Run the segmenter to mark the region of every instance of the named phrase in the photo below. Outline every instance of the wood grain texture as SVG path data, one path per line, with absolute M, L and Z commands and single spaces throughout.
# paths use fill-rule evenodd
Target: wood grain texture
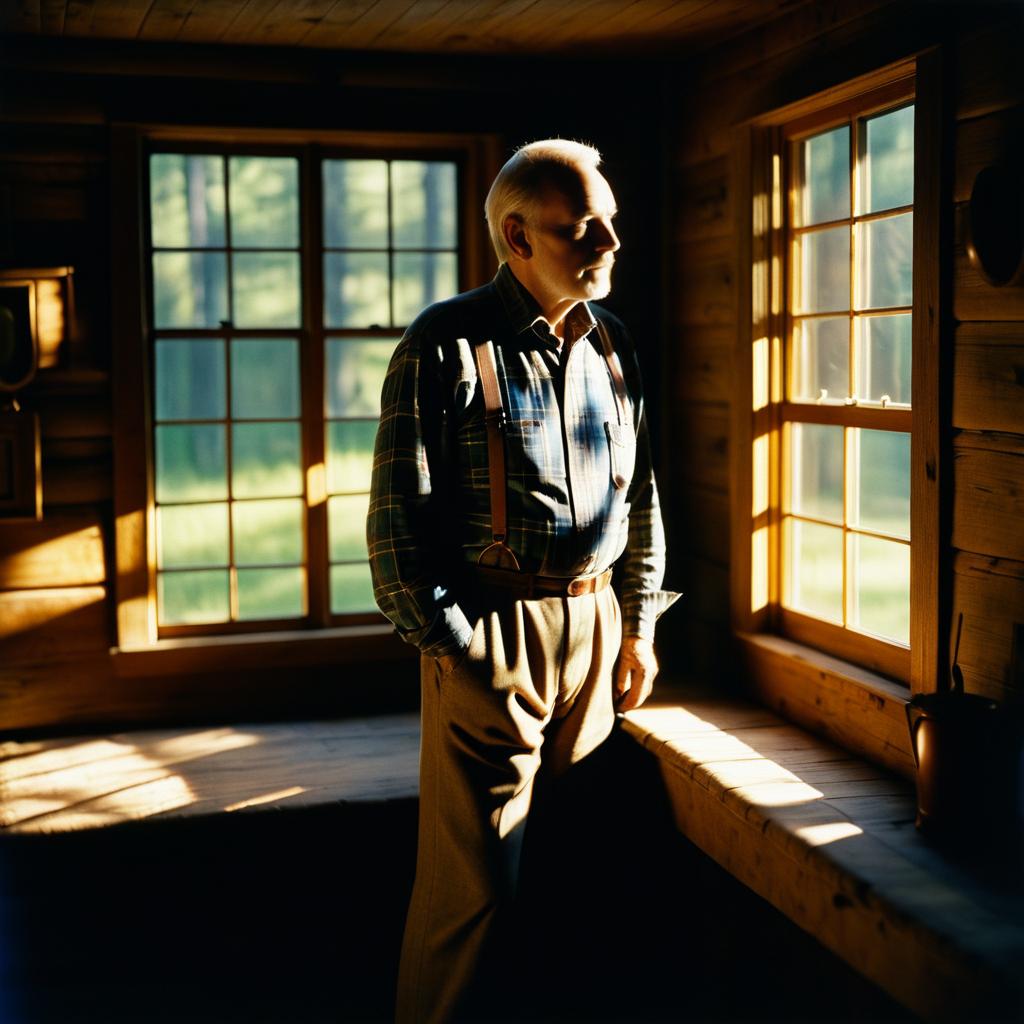
M 419 722 L 415 713 L 331 722 L 306 722 L 137 731 L 0 744 L 0 828 L 7 833 L 59 833 L 155 818 L 182 818 L 200 815 L 328 805 L 353 802 L 416 798 L 418 791 Z
M 696 240 L 732 234 L 735 229 L 735 219 L 729 158 L 723 156 L 702 163 L 680 167 L 674 171 L 672 184 L 673 212 L 676 235 L 679 239 Z
M 741 636 L 747 685 L 751 694 L 778 713 L 812 732 L 909 779 L 913 779 L 915 770 L 906 723 L 904 706 L 910 695 L 908 689 L 843 661 L 780 637 L 759 634 Z
M 592 52 L 621 53 L 625 45 L 633 52 L 674 53 L 681 44 L 704 45 L 776 16 L 776 4 L 747 0 L 630 0 L 583 0 L 568 5 L 561 0 L 279 0 L 21 0 L 4 11 L 0 24 L 5 31 L 156 40 L 222 41 L 234 44 L 430 52 L 457 49 L 480 53 L 529 52 L 578 52 L 583 44 Z
M 957 58 L 958 73 L 956 114 L 961 119 L 977 117 L 1024 102 L 1024 77 L 1021 73 L 1020 55 L 1024 41 L 1024 18 L 1018 5 L 1006 5 L 1006 9 L 1000 12 L 1001 17 L 980 29 L 967 33 L 957 41 Z
M 954 188 L 954 201 L 968 201 L 977 173 L 990 165 L 1002 163 L 1012 164 L 1024 137 L 1024 106 L 1017 106 L 956 123 L 956 168 Z
M 732 701 L 684 697 L 627 713 L 624 728 L 657 757 L 679 830 L 726 869 L 926 1021 L 968 1020 L 991 1013 L 994 1006 L 1019 1006 L 1021 983 L 1016 965 L 1024 953 L 1024 930 L 1019 919 L 1019 896 L 1007 886 L 971 877 L 922 844 L 914 828 L 915 801 L 912 786 L 780 721 L 756 717 L 764 711 Z
M 1024 440 L 1006 434 L 1000 438 L 977 434 L 959 435 L 954 444 L 954 498 L 952 544 L 963 551 L 1024 561 L 1024 469 Z M 998 445 L 1004 450 L 991 450 L 977 445 Z
M 680 243 L 674 246 L 674 261 L 677 271 L 675 293 L 672 297 L 672 317 L 674 325 L 725 326 L 735 325 L 737 312 L 736 265 L 735 243 L 729 235 L 705 240 L 699 243 Z
M 725 492 L 729 485 L 729 422 L 728 407 L 714 403 L 687 402 L 678 410 L 673 429 L 673 443 L 676 453 L 673 464 L 674 471 L 682 480 Z
M 1024 323 L 973 323 L 960 325 L 956 333 L 953 392 L 953 426 L 963 429 L 1024 434 Z
M 15 531 L 8 528 L 0 530 L 0 591 L 101 584 L 106 581 L 102 528 L 95 520 L 86 518 L 51 518 L 42 521 L 20 524 Z
M 10 666 L 20 662 L 51 662 L 73 655 L 107 650 L 111 642 L 108 626 L 107 591 L 103 586 L 74 587 L 0 592 L 0 663 Z
M 679 523 L 673 523 L 674 550 L 681 549 L 699 552 L 706 559 L 721 566 L 728 566 L 730 559 L 730 503 L 728 493 L 693 484 L 681 488 L 674 506 L 674 511 Z
M 960 551 L 954 560 L 953 617 L 964 616 L 958 660 L 964 674 L 965 686 L 968 692 L 979 693 L 1018 708 L 1024 707 L 1024 679 L 1013 678 L 1014 657 L 1020 658 L 1024 652 L 1015 650 L 1016 638 L 1024 627 L 1024 562 L 982 556 Z
M 689 326 L 678 330 L 671 342 L 670 358 L 673 368 L 673 397 L 683 401 L 714 402 L 729 403 L 734 395 L 733 353 L 735 343 L 733 330 L 723 327 L 699 327 Z

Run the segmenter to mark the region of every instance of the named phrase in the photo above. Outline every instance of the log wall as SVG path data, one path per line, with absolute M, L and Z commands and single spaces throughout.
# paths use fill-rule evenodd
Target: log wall
M 674 633 L 681 641 L 673 659 L 709 677 L 735 670 L 727 658 L 728 607 L 718 593 L 730 557 L 722 522 L 729 506 L 729 403 L 749 399 L 734 392 L 732 362 L 737 332 L 737 282 L 742 272 L 735 214 L 738 175 L 736 126 L 748 119 L 938 44 L 952 75 L 952 106 L 947 127 L 954 134 L 955 168 L 953 194 L 945 198 L 955 223 L 955 249 L 946 279 L 953 280 L 954 349 L 952 396 L 952 535 L 940 556 L 952 563 L 951 628 L 960 612 L 965 616 L 960 658 L 969 690 L 1016 702 L 1024 701 L 1024 293 L 1024 288 L 994 288 L 968 262 L 964 241 L 964 215 L 974 177 L 981 168 L 1016 154 L 1018 168 L 1024 119 L 1024 77 L 1014 65 L 1024 39 L 1024 19 L 1016 9 L 937 5 L 926 20 L 903 5 L 861 2 L 799 8 L 760 31 L 741 36 L 711 52 L 671 87 L 679 117 L 672 158 L 673 218 L 672 250 L 673 282 L 667 368 L 674 405 L 666 445 L 683 464 L 671 477 L 673 516 L 670 539 L 683 589 L 691 594 L 680 614 L 687 619 Z

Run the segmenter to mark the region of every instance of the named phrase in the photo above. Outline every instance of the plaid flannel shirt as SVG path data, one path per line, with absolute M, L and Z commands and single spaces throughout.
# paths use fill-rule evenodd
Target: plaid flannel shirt
M 565 343 L 560 347 L 535 301 L 504 264 L 491 284 L 429 307 L 410 326 L 394 352 L 383 387 L 381 420 L 376 438 L 367 535 L 376 602 L 404 638 L 430 657 L 457 653 L 469 646 L 473 628 L 458 590 L 466 569 L 492 541 L 487 446 L 483 398 L 472 350 L 474 340 L 493 341 L 506 420 L 505 434 L 509 544 L 524 571 L 562 577 L 601 572 L 623 556 L 620 584 L 624 633 L 653 639 L 656 619 L 679 595 L 661 590 L 665 558 L 664 534 L 652 466 L 638 363 L 621 321 L 595 306 L 578 303 L 567 317 Z M 628 396 L 623 417 L 599 339 L 594 312 L 608 328 L 623 371 Z

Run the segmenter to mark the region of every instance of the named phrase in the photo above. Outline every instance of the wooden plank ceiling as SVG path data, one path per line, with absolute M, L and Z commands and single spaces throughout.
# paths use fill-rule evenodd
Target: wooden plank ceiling
M 19 34 L 253 45 L 427 52 L 504 53 L 564 53 L 581 56 L 598 52 L 633 53 L 677 51 L 703 47 L 768 20 L 809 0 L 6 0 L 0 6 L 0 31 Z

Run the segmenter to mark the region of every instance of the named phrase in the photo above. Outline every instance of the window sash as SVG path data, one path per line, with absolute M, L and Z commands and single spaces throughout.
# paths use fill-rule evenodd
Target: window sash
M 145 332 L 147 350 L 152 353 L 157 339 L 222 338 L 227 359 L 233 338 L 298 338 L 300 358 L 300 462 L 303 478 L 303 535 L 304 615 L 284 618 L 238 619 L 237 572 L 251 567 L 237 564 L 233 543 L 229 549 L 229 565 L 222 568 L 230 580 L 230 620 L 186 624 L 154 623 L 157 638 L 282 631 L 383 621 L 378 611 L 335 613 L 331 606 L 331 575 L 336 566 L 367 564 L 330 561 L 327 478 L 327 432 L 330 422 L 350 422 L 355 415 L 327 416 L 326 349 L 332 339 L 365 338 L 398 341 L 403 327 L 327 327 L 324 305 L 324 261 L 328 253 L 357 251 L 325 246 L 322 231 L 324 205 L 322 178 L 325 160 L 370 157 L 387 161 L 406 159 L 453 162 L 456 169 L 456 226 L 455 249 L 430 246 L 395 248 L 392 237 L 392 208 L 389 195 L 387 248 L 367 250 L 380 253 L 387 259 L 390 305 L 394 309 L 395 254 L 430 252 L 455 252 L 458 291 L 467 287 L 464 169 L 465 153 L 459 150 L 403 147 L 369 153 L 360 147 L 330 147 L 311 145 L 273 145 L 173 141 L 153 143 L 144 149 L 143 195 L 147 229 L 143 272 L 148 283 L 149 309 L 153 309 L 153 252 L 195 251 L 195 247 L 153 247 L 149 233 L 149 155 L 159 152 L 215 155 L 227 162 L 232 155 L 288 156 L 298 159 L 299 247 L 289 250 L 300 255 L 300 324 L 293 328 L 240 328 L 233 326 L 194 328 L 156 328 L 151 318 Z M 226 254 L 228 264 L 238 252 L 285 251 L 280 247 L 231 246 L 230 219 L 226 210 L 226 243 L 199 250 Z M 156 582 L 182 570 L 159 570 L 151 560 L 151 601 L 157 602 Z M 233 496 L 225 498 L 230 532 L 238 499 Z M 224 420 L 229 446 L 233 424 L 250 422 L 232 418 L 229 409 Z M 156 417 L 151 414 L 147 432 L 155 440 Z M 156 474 L 155 460 L 148 459 L 150 474 Z M 155 395 L 155 364 L 149 392 Z M 155 502 L 155 476 L 148 487 Z M 156 529 L 156 512 L 150 520 L 152 531 Z

